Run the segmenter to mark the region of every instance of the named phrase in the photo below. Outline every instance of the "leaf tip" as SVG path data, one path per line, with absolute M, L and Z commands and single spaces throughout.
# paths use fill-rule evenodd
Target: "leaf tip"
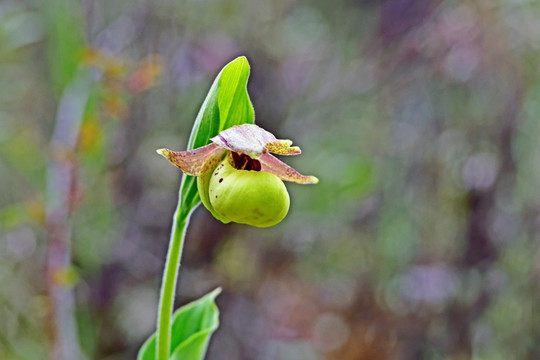
M 227 64 L 226 67 L 235 64 L 240 64 L 240 66 L 242 66 L 247 65 L 249 69 L 249 62 L 247 58 L 248 57 L 241 55 L 243 56 L 239 56 Z
M 218 287 L 212 291 L 208 294 L 208 298 L 209 296 L 212 300 L 216 300 L 214 299 L 221 294 L 223 290 L 222 287 Z
M 243 61 L 247 63 L 248 63 L 247 57 L 243 55 L 242 56 L 238 56 L 235 60 L 236 61 Z

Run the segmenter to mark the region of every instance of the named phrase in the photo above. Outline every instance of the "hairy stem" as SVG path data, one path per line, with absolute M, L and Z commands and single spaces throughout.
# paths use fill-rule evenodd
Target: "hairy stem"
M 171 323 L 175 292 L 178 274 L 185 236 L 185 231 L 189 222 L 190 212 L 186 215 L 181 210 L 181 200 L 179 202 L 173 218 L 173 225 L 165 266 L 160 295 L 160 300 L 158 312 L 156 352 L 156 360 L 168 360 L 171 349 Z

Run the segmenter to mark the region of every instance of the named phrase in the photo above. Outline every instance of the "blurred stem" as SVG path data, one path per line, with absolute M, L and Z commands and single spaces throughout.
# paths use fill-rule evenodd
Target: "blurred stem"
M 71 244 L 70 217 L 73 206 L 74 196 L 76 192 L 76 178 L 77 168 L 74 161 L 74 154 L 79 136 L 83 116 L 93 82 L 88 72 L 81 69 L 65 88 L 58 106 L 55 126 L 51 142 L 51 158 L 49 162 L 47 174 L 47 208 L 46 225 L 48 241 L 46 282 L 47 290 L 52 302 L 52 320 L 54 324 L 53 344 L 54 348 L 51 358 L 62 360 L 80 359 L 81 355 L 75 317 L 75 296 L 68 276 L 71 270 Z
M 158 314 L 156 352 L 156 360 L 167 360 L 170 354 L 171 338 L 171 323 L 175 292 L 186 230 L 191 212 L 186 213 L 182 211 L 181 201 L 179 200 L 178 205 L 173 218 L 173 225 L 165 266 L 160 295 L 160 300 Z

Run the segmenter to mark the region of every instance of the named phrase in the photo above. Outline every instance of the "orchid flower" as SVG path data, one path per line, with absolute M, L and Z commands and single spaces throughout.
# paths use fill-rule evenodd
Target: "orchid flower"
M 271 133 L 254 124 L 243 124 L 226 129 L 211 139 L 211 144 L 192 150 L 177 152 L 166 149 L 156 150 L 185 173 L 197 177 L 198 192 L 204 205 L 216 218 L 225 223 L 234 222 L 247 224 L 259 227 L 268 227 L 281 222 L 288 212 L 290 199 L 283 181 L 287 181 L 302 184 L 316 184 L 319 180 L 313 176 L 305 176 L 270 154 L 287 155 L 297 155 L 301 153 L 300 147 L 292 146 L 292 141 L 278 139 Z

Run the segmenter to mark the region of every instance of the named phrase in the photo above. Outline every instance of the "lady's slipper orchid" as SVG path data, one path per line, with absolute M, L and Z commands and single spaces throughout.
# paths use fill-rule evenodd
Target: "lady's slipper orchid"
M 212 143 L 197 149 L 179 152 L 164 149 L 156 150 L 185 173 L 197 177 L 198 192 L 204 205 L 215 217 L 225 223 L 232 221 L 260 227 L 268 227 L 279 223 L 287 214 L 289 207 L 289 196 L 282 180 L 303 184 L 315 184 L 319 181 L 316 177 L 302 175 L 270 154 L 270 152 L 281 155 L 297 155 L 301 153 L 300 148 L 293 146 L 291 140 L 279 140 L 272 134 L 256 125 L 246 124 L 232 127 L 223 131 L 211 139 Z

